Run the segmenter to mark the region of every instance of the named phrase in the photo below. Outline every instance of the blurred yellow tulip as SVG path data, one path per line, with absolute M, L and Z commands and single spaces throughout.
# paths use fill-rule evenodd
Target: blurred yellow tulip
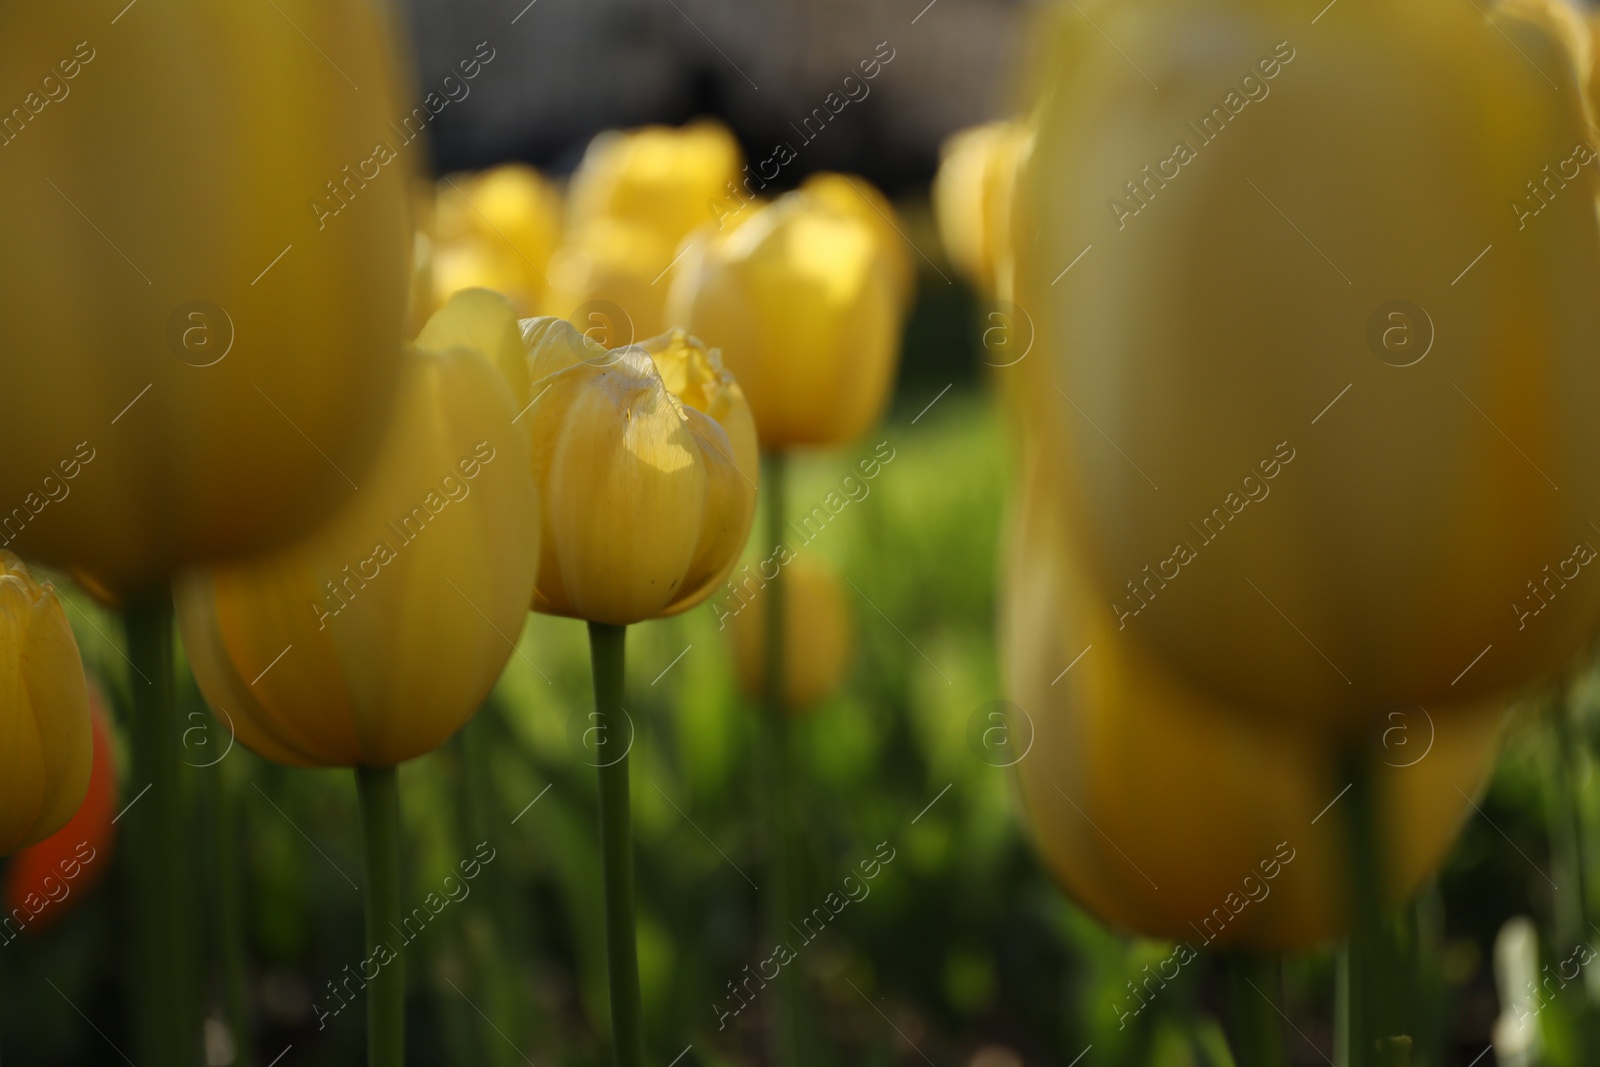
M 523 322 L 533 400 L 524 420 L 531 434 L 533 471 L 544 506 L 543 553 L 533 607 L 542 612 L 619 625 L 677 613 L 697 605 L 725 582 L 747 540 L 754 511 L 759 464 L 754 426 L 743 393 L 716 353 L 680 331 L 610 352 L 563 320 L 546 317 Z
M 718 347 L 749 398 L 764 448 L 843 443 L 859 436 L 876 420 L 887 400 L 898 360 L 905 306 L 899 249 L 886 246 L 881 225 L 872 223 L 861 210 L 839 207 L 836 193 L 815 194 L 804 187 L 750 213 L 741 224 L 694 237 L 674 277 L 667 318 Z
M 335 517 L 303 540 L 262 558 L 184 573 L 175 590 L 179 623 L 194 673 L 209 704 L 234 725 L 240 742 L 274 761 L 301 766 L 386 767 L 423 754 L 440 745 L 470 718 L 510 657 L 532 595 L 539 551 L 539 504 L 529 471 L 528 446 L 511 390 L 484 354 L 516 327 L 514 313 L 505 299 L 478 291 L 459 294 L 425 326 L 418 345 L 437 342 L 449 348 L 414 348 L 406 355 L 396 415 L 374 468 Z
M 853 621 L 838 578 L 831 569 L 803 558 L 786 566 L 784 577 L 784 670 L 785 708 L 791 712 L 807 711 L 838 691 L 849 668 L 854 642 Z M 752 700 L 763 698 L 765 680 L 766 596 L 758 595 L 726 619 L 740 689 Z
M 810 175 L 799 188 L 806 194 L 840 212 L 859 216 L 874 228 L 888 257 L 896 290 L 904 307 L 908 308 L 914 294 L 915 274 L 908 247 L 908 243 L 893 205 L 878 189 L 862 179 L 839 173 L 823 171 Z
M 58 4 L 4 6 L 0 25 L 0 199 L 10 207 L 0 215 L 0 315 L 7 327 L 6 390 L 15 399 L 0 431 L 7 463 L 0 475 L 0 542 L 52 563 L 76 566 L 111 591 L 142 591 L 182 564 L 264 549 L 299 534 L 327 515 L 374 454 L 395 391 L 411 248 L 409 174 L 425 164 L 423 149 L 402 140 L 390 123 L 408 114 L 399 94 L 408 85 L 384 6 L 350 0 L 285 0 L 274 6 L 177 2 L 132 6 L 110 19 L 102 9 Z M 323 42 L 339 65 L 307 42 Z
M 614 348 L 663 332 L 668 327 L 664 309 L 669 290 L 668 271 L 672 264 L 675 248 L 656 228 L 620 218 L 602 218 L 577 226 L 549 263 L 550 285 L 543 306 L 550 315 L 578 323 L 594 339 Z M 605 336 L 590 332 L 590 326 L 599 326 Z
M 92 760 L 92 737 L 87 686 L 75 637 L 52 586 L 36 582 L 22 561 L 10 552 L 0 551 L 0 855 L 5 855 L 49 837 L 75 814 L 88 789 Z
M 674 246 L 692 230 L 717 219 L 716 205 L 731 195 L 730 186 L 739 181 L 743 152 L 724 124 L 704 119 L 681 127 L 649 126 L 627 131 L 606 131 L 593 138 L 574 173 L 569 188 L 569 222 L 575 227 L 611 217 L 653 228 L 668 246 Z
M 1255 0 L 1135 0 L 1096 6 L 1098 26 L 1140 60 L 1136 72 L 1077 17 L 1061 20 L 1032 154 L 1019 179 L 1018 247 L 1018 296 L 1038 329 L 1037 355 L 1020 365 L 1037 418 L 1054 426 L 1062 457 L 1058 487 L 1105 623 L 1137 634 L 1186 681 L 1236 708 L 1357 729 L 1392 707 L 1461 705 L 1528 682 L 1563 663 L 1593 636 L 1600 611 L 1599 536 L 1591 503 L 1600 497 L 1600 360 L 1600 228 L 1595 205 L 1599 164 L 1578 83 L 1588 75 L 1549 4 L 1489 5 L 1487 13 L 1445 0 L 1328 10 L 1310 40 L 1302 13 Z
M 1211 942 L 1277 950 L 1307 947 L 1340 932 L 1348 923 L 1345 888 L 1351 884 L 1347 811 L 1332 805 L 1348 781 L 1337 776 L 1337 748 L 1289 721 L 1255 722 L 1184 684 L 1130 629 L 1120 633 L 1096 603 L 1067 532 L 1052 510 L 1053 485 L 1038 462 L 1030 466 L 1007 565 L 1001 641 L 1014 711 L 1002 726 L 1011 746 L 994 754 L 1015 762 L 1036 843 L 1052 873 L 1087 909 L 1121 928 L 1187 942 L 1192 950 Z M 1438 866 L 1493 766 L 1501 719 L 1500 704 L 1397 708 L 1385 724 L 1373 769 L 1389 894 L 1401 900 Z
M 434 272 L 435 296 L 441 303 L 459 290 L 480 285 L 505 294 L 521 314 L 534 314 L 543 304 L 550 258 L 561 237 L 561 207 L 559 191 L 535 169 L 522 163 L 503 164 L 475 175 L 454 175 L 441 181 L 438 188 L 435 267 Z
M 951 262 L 979 290 L 992 295 L 1002 288 L 1001 270 L 1009 272 L 1012 209 L 1017 168 L 1031 141 L 1026 125 L 1013 120 L 1001 120 L 959 131 L 947 137 L 941 149 L 941 162 L 932 187 L 932 197 L 942 243 Z

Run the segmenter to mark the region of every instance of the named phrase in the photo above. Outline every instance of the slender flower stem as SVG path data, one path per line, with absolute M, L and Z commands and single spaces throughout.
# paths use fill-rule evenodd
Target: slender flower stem
M 1411 1037 L 1405 1033 L 1408 1004 L 1403 982 L 1404 966 L 1388 924 L 1384 900 L 1385 849 L 1374 772 L 1368 753 L 1357 750 L 1346 753 L 1342 762 L 1343 778 L 1351 783 L 1344 814 L 1348 837 L 1352 929 L 1341 963 L 1345 1037 L 1342 1046 L 1349 1061 L 1340 1067 L 1405 1067 L 1410 1063 Z
M 357 767 L 356 774 L 363 824 L 365 901 L 365 951 L 377 956 L 377 946 L 386 945 L 401 920 L 399 839 L 400 827 L 397 767 Z M 381 956 L 378 974 L 368 982 L 368 1067 L 404 1067 L 404 1025 L 405 980 L 403 959 L 392 951 Z
M 761 716 L 770 857 L 765 914 L 769 943 L 787 941 L 792 892 L 790 808 L 789 714 L 786 697 L 786 579 L 781 565 L 765 587 L 763 712 Z M 796 972 L 791 967 L 779 973 L 770 1051 L 773 1062 L 781 1067 L 796 1067 L 805 1061 L 800 1045 L 802 993 Z M 773 552 L 785 539 L 785 502 L 787 475 L 787 455 L 777 451 L 767 454 L 763 485 L 767 522 L 765 552 Z
M 181 723 L 175 689 L 173 610 L 169 592 L 165 588 L 130 603 L 123 616 L 134 675 L 130 679 L 133 709 L 130 725 L 132 788 L 148 790 L 126 812 L 133 931 L 132 1006 L 139 1062 L 180 1066 L 200 1063 L 199 947 L 193 902 L 195 862 L 191 842 L 193 779 L 182 758 Z
M 597 739 L 593 749 L 598 767 L 599 808 L 606 928 L 606 945 L 614 1061 L 617 1067 L 644 1067 L 642 1014 L 635 923 L 635 895 L 628 756 L 633 737 L 625 711 L 625 626 L 589 622 L 595 705 L 592 734 Z
M 1288 1061 L 1281 1019 L 1271 998 L 1278 998 L 1281 985 L 1281 961 L 1276 957 L 1237 952 L 1228 957 L 1229 997 L 1231 1002 L 1235 1058 L 1239 1064 L 1254 1067 L 1287 1067 Z
M 246 958 L 238 834 L 240 830 L 233 786 L 220 764 L 202 769 L 199 776 L 209 871 L 207 885 L 213 901 L 209 913 L 214 957 L 221 988 L 222 1011 L 236 1052 L 232 1067 L 257 1067 Z

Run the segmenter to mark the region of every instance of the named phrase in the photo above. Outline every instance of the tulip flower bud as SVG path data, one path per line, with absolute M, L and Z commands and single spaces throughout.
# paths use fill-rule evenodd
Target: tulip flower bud
M 593 323 L 588 320 L 586 305 L 613 305 L 624 313 L 625 319 L 618 323 L 604 322 L 606 337 L 596 338 L 615 348 L 661 333 L 667 326 L 664 309 L 670 287 L 666 276 L 672 264 L 675 246 L 655 228 L 627 219 L 601 218 L 576 226 L 549 262 L 550 285 L 543 306 L 551 315 L 575 321 L 587 330 Z
M 1077 16 L 1063 19 L 1036 121 L 1036 146 L 1019 179 L 1018 246 L 1017 297 L 1037 327 L 1036 355 L 1018 367 L 1060 438 L 1058 491 L 1093 587 L 1086 597 L 1114 631 L 1135 632 L 1186 681 L 1238 710 L 1358 731 L 1391 707 L 1461 705 L 1539 679 L 1589 643 L 1600 619 L 1600 544 L 1592 504 L 1600 495 L 1600 365 L 1593 348 L 1600 331 L 1600 162 L 1581 89 L 1589 67 L 1553 3 L 1457 4 L 1449 0 L 1329 9 L 1311 30 L 1300 12 L 1250 0 L 1137 0 L 1105 6 L 1097 26 L 1139 60 L 1136 71 Z
M 409 177 L 426 159 L 418 139 L 432 116 L 399 97 L 406 80 L 384 6 L 357 0 L 293 0 L 220 8 L 202 0 L 179 0 L 109 13 L 72 4 L 6 5 L 0 15 L 0 70 L 7 72 L 0 114 L 0 224 L 0 317 L 6 324 L 8 414 L 0 423 L 0 543 L 51 563 L 82 568 L 112 592 L 139 593 L 183 564 L 261 550 L 299 534 L 328 514 L 376 450 L 394 390 L 411 252 Z
M 839 208 L 835 193 L 813 194 L 802 187 L 753 212 L 739 225 L 698 235 L 675 274 L 667 317 L 717 346 L 749 397 L 764 448 L 843 443 L 865 432 L 885 405 L 898 360 L 904 302 L 896 251 L 885 245 L 881 228 L 858 211 Z
M 115 836 L 118 778 L 115 752 L 104 698 L 98 687 L 91 684 L 88 689 L 92 738 L 92 766 L 84 799 L 65 825 L 46 838 L 21 850 L 11 858 L 5 877 L 5 912 L 8 917 L 28 916 L 22 930 L 30 934 L 40 933 L 68 913 L 110 870 L 110 852 Z M 6 940 L 13 927 L 0 922 L 0 943 Z
M 893 205 L 878 189 L 862 179 L 839 173 L 823 171 L 812 174 L 801 184 L 801 190 L 811 197 L 842 213 L 858 216 L 874 228 L 888 257 L 896 291 L 903 309 L 907 311 L 914 295 L 915 275 L 908 245 Z
M 1053 509 L 1053 487 L 1034 455 L 1004 581 L 1002 641 L 1013 711 L 1005 729 L 1038 849 L 1055 878 L 1087 909 L 1121 928 L 1186 942 L 1195 950 L 1211 943 L 1277 950 L 1308 947 L 1346 929 L 1350 814 L 1334 746 L 1281 715 L 1275 722 L 1250 719 L 1187 685 L 1131 629 L 1121 632 L 1098 611 L 1072 542 Z M 1500 703 L 1396 708 L 1374 746 L 1373 787 L 1383 815 L 1378 821 L 1389 899 L 1403 900 L 1439 865 L 1493 768 L 1501 720 Z
M 441 303 L 461 289 L 480 285 L 507 295 L 520 314 L 532 314 L 540 307 L 547 284 L 548 262 L 561 237 L 560 194 L 537 170 L 524 164 L 503 164 L 476 175 L 455 175 L 439 183 L 434 278 L 436 297 Z
M 515 320 L 507 301 L 471 290 L 454 298 L 424 327 L 422 338 L 452 345 L 447 349 L 412 348 L 405 359 L 397 412 L 372 471 L 335 517 L 304 539 L 262 558 L 184 573 L 175 588 L 179 624 L 196 678 L 209 704 L 232 717 L 239 741 L 266 758 L 298 766 L 390 766 L 435 749 L 472 716 L 513 651 L 533 590 L 539 539 L 539 505 L 529 472 L 528 447 L 511 391 L 480 349 L 464 347 L 472 338 L 491 346 Z
M 628 131 L 606 131 L 593 138 L 573 175 L 569 190 L 569 221 L 575 228 L 602 218 L 614 218 L 653 228 L 670 249 L 693 229 L 716 219 L 715 206 L 733 194 L 740 175 L 742 153 L 737 142 L 722 123 L 702 120 L 680 127 L 650 126 Z
M 791 713 L 809 710 L 838 691 L 849 668 L 854 639 L 852 618 L 840 584 L 832 569 L 802 559 L 787 566 L 784 576 L 784 656 L 783 673 L 786 707 Z M 727 619 L 737 677 L 743 693 L 754 701 L 764 696 L 766 661 L 765 653 L 767 597 L 759 594 Z
M 1029 145 L 1030 133 L 1018 122 L 1002 120 L 958 131 L 946 139 L 941 150 L 941 162 L 933 184 L 932 195 L 941 238 L 950 261 L 978 289 L 991 295 L 1000 289 L 1001 271 L 1010 269 L 1010 229 L 1017 165 Z
M 725 582 L 746 542 L 754 512 L 759 463 L 754 426 L 740 386 L 724 368 L 718 353 L 680 331 L 610 352 L 561 319 L 539 318 L 522 323 L 534 400 L 524 420 L 531 434 L 533 471 L 544 507 L 543 552 L 533 606 L 538 611 L 622 626 L 696 606 Z
M 90 781 L 92 757 L 91 725 L 85 677 L 75 637 L 52 586 L 36 582 L 20 558 L 0 550 L 0 693 L 0 827 L 0 856 L 44 839 L 66 823 L 82 802 Z

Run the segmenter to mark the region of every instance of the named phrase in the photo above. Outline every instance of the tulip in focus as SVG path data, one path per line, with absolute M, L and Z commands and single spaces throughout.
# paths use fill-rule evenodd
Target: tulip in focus
M 432 751 L 471 717 L 510 657 L 532 594 L 539 544 L 539 509 L 515 396 L 490 361 L 515 325 L 514 312 L 504 298 L 468 290 L 435 314 L 406 358 L 396 417 L 373 469 L 335 517 L 304 539 L 263 558 L 186 573 L 175 591 L 179 622 L 197 680 L 210 705 L 229 713 L 241 743 L 271 760 L 298 766 L 388 767 Z
M 37 582 L 19 558 L 0 549 L 0 720 L 0 855 L 8 854 L 47 838 L 69 820 L 82 802 L 90 783 L 93 749 L 88 692 L 76 640 L 52 585 Z
M 905 305 L 901 247 L 887 243 L 881 223 L 875 223 L 860 209 L 841 208 L 836 190 L 817 193 L 802 187 L 751 213 L 737 225 L 700 235 L 675 273 L 667 318 L 717 346 L 749 398 L 764 449 L 836 444 L 859 437 L 877 418 L 886 403 L 898 360 Z
M 1018 244 L 1018 295 L 1039 330 L 1037 356 L 1019 366 L 1058 448 L 1056 491 L 1090 582 L 1082 600 L 1114 634 L 1136 636 L 1186 687 L 1265 720 L 1290 718 L 1355 732 L 1392 708 L 1429 706 L 1440 719 L 1559 668 L 1591 641 L 1600 618 L 1600 543 L 1592 505 L 1600 496 L 1600 367 L 1593 339 L 1600 335 L 1600 160 L 1581 87 L 1590 63 L 1571 7 L 1552 3 L 1461 5 L 1449 0 L 1332 8 L 1312 31 L 1300 10 L 1246 0 L 1096 4 L 1094 28 L 1070 11 L 1056 24 L 1034 151 L 1019 180 Z M 1095 32 L 1099 29 L 1140 60 L 1137 72 Z
M 976 288 L 991 295 L 1003 289 L 1002 270 L 1009 275 L 1012 207 L 1018 165 L 1031 140 L 1025 126 L 1016 121 L 1002 120 L 958 131 L 946 139 L 941 150 L 941 162 L 931 190 L 941 238 L 950 261 Z
M 717 353 L 681 331 L 609 352 L 562 319 L 540 318 L 523 322 L 533 405 L 524 419 L 532 436 L 532 467 L 544 508 L 543 552 L 533 604 L 534 610 L 620 626 L 684 611 L 698 604 L 724 583 L 745 544 L 753 517 L 759 469 L 755 431 L 743 393 Z
M 541 307 L 547 284 L 550 258 L 561 237 L 561 205 L 558 190 L 533 167 L 509 162 L 474 175 L 460 174 L 445 179 L 438 185 L 434 262 L 435 295 L 440 304 L 461 289 L 482 286 L 505 294 L 520 314 L 533 314 Z
M 838 691 L 849 669 L 854 641 L 853 622 L 839 579 L 831 569 L 803 558 L 788 565 L 784 593 L 784 708 L 792 714 L 813 709 Z M 765 651 L 767 598 L 758 594 L 726 620 L 739 686 L 748 698 L 758 700 L 765 695 Z
M 0 941 L 8 940 L 20 929 L 36 935 L 63 917 L 109 872 L 111 848 L 114 843 L 118 777 L 111 730 L 101 689 L 91 684 L 88 689 L 92 736 L 92 767 L 86 794 L 72 817 L 55 833 L 12 856 L 5 877 L 5 914 Z
M 408 82 L 384 6 L 352 0 L 284 0 L 277 4 L 226 6 L 179 0 L 134 6 L 119 14 L 64 4 L 6 5 L 0 13 L 0 57 L 6 112 L 0 130 L 0 229 L 0 318 L 6 322 L 8 411 L 0 435 L 7 461 L 0 477 L 0 544 L 87 574 L 105 594 L 143 593 L 180 565 L 266 549 L 306 530 L 330 513 L 373 456 L 394 394 L 411 248 L 409 178 L 426 153 L 389 124 L 411 115 L 401 95 Z M 306 41 L 338 42 L 336 67 Z
M 1211 944 L 1278 950 L 1307 948 L 1350 928 L 1346 889 L 1350 884 L 1348 811 L 1325 811 L 1345 787 L 1326 741 L 1299 727 L 1288 714 L 1267 721 L 1251 720 L 1186 684 L 1130 630 L 1121 632 L 1101 614 L 1054 503 L 1046 468 L 1036 460 L 1025 488 L 1004 587 L 1003 637 L 1010 696 L 1021 710 L 1007 726 L 1023 755 L 1016 765 L 1036 844 L 1051 872 L 1080 904 L 1120 929 L 1186 942 L 1192 950 Z M 1407 707 L 1389 716 L 1377 746 L 1373 783 L 1385 814 L 1379 824 L 1389 899 L 1403 900 L 1439 866 L 1492 771 L 1503 713 L 1492 701 L 1458 706 Z M 1130 996 L 1124 1008 L 1136 1014 L 1140 1004 Z

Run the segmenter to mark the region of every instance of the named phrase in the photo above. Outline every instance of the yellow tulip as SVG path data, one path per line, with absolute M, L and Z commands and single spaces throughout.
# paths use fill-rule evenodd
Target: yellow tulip
M 300 766 L 388 767 L 432 750 L 468 721 L 510 657 L 532 594 L 538 558 L 539 508 L 512 391 L 484 355 L 516 326 L 509 303 L 481 292 L 460 294 L 430 320 L 418 343 L 448 343 L 448 349 L 413 348 L 406 356 L 396 414 L 373 469 L 338 513 L 309 536 L 266 557 L 185 573 L 175 593 L 180 627 L 196 678 L 209 703 L 234 724 L 239 741 L 269 759 Z
M 865 432 L 882 412 L 897 366 L 905 305 L 896 252 L 885 244 L 881 228 L 859 210 L 839 207 L 835 193 L 817 195 L 803 188 L 754 211 L 738 225 L 695 237 L 675 273 L 667 318 L 718 347 L 748 396 L 764 448 L 845 443 Z
M 10 552 L 0 551 L 0 855 L 5 855 L 49 837 L 74 815 L 88 790 L 92 759 L 92 735 L 87 688 L 76 640 L 52 586 L 36 582 L 22 561 Z
M 839 173 L 826 171 L 812 174 L 800 186 L 806 194 L 846 214 L 855 214 L 873 226 L 888 257 L 897 292 L 903 305 L 908 308 L 914 293 L 915 275 L 906 237 L 893 205 L 878 189 L 862 179 Z
M 441 303 L 458 290 L 480 285 L 504 293 L 521 313 L 532 314 L 539 308 L 547 285 L 548 264 L 561 236 L 560 198 L 557 190 L 537 170 L 524 164 L 514 163 L 497 166 L 476 175 L 456 175 L 442 181 L 438 186 L 435 292 Z
M 784 578 L 784 707 L 793 713 L 808 710 L 838 692 L 849 668 L 854 640 L 852 617 L 839 580 L 829 568 L 801 559 L 787 566 Z M 765 693 L 766 596 L 757 596 L 727 620 L 736 672 L 742 690 L 750 699 L 760 699 Z
M 1101 611 L 1051 502 L 1053 486 L 1035 463 L 1022 502 L 1005 584 L 1003 639 L 1010 696 L 1021 710 L 1006 726 L 1034 836 L 1048 868 L 1075 898 L 1101 918 L 1127 930 L 1185 941 L 1194 950 L 1210 942 L 1277 950 L 1309 946 L 1347 927 L 1348 812 L 1335 802 L 1348 780 L 1337 777 L 1331 745 L 1287 721 L 1255 722 L 1185 684 L 1130 630 L 1120 632 Z M 1388 892 L 1394 900 L 1408 895 L 1441 861 L 1493 766 L 1501 717 L 1498 704 L 1409 707 L 1387 719 L 1374 766 Z
M 1489 5 L 1486 13 L 1445 0 L 1327 10 L 1313 32 L 1300 12 L 1256 0 L 1138 1 L 1096 6 L 1096 23 L 1138 61 L 1137 71 L 1077 17 L 1063 20 L 1031 158 L 1020 176 L 1018 234 L 1018 296 L 1039 330 L 1035 355 L 1020 365 L 1038 419 L 1055 427 L 1062 497 L 1104 622 L 1139 636 L 1186 681 L 1254 714 L 1360 727 L 1393 706 L 1465 704 L 1538 678 L 1588 643 L 1600 614 L 1593 501 L 1600 497 L 1600 427 L 1590 400 L 1600 394 L 1598 170 L 1579 83 L 1588 73 L 1547 4 Z
M 398 92 L 410 75 L 397 65 L 392 30 L 380 5 L 348 0 L 296 0 L 221 8 L 198 0 L 180 0 L 111 12 L 72 5 L 7 5 L 0 15 L 0 68 L 9 73 L 0 107 L 0 262 L 0 317 L 6 324 L 8 409 L 0 436 L 7 460 L 0 476 L 0 542 L 45 561 L 82 568 L 111 591 L 141 591 L 182 564 L 263 549 L 302 532 L 328 514 L 373 456 L 392 399 L 399 358 L 412 230 L 407 186 L 426 151 L 389 125 L 413 121 Z
M 591 331 L 589 336 L 611 347 L 623 347 L 637 339 L 654 336 L 666 329 L 665 305 L 669 290 L 668 271 L 672 264 L 675 247 L 653 227 L 618 218 L 601 218 L 575 228 L 549 262 L 550 285 L 543 306 L 551 315 L 578 322 L 587 332 L 596 327 L 604 336 Z
M 993 294 L 1001 287 L 1001 271 L 1010 269 L 1010 229 L 1017 168 L 1031 141 L 1026 126 L 1016 121 L 1002 120 L 958 131 L 946 139 L 941 150 L 941 161 L 931 192 L 941 238 L 950 261 L 980 291 Z
M 753 516 L 759 467 L 755 430 L 741 389 L 715 352 L 681 331 L 609 352 L 566 321 L 547 317 L 523 322 L 533 400 L 524 420 L 532 437 L 532 467 L 544 507 L 543 553 L 533 605 L 538 611 L 622 626 L 696 606 L 724 583 L 746 542 Z
M 569 190 L 569 219 L 577 227 L 604 218 L 615 218 L 654 228 L 668 246 L 674 246 L 692 230 L 717 219 L 716 206 L 734 193 L 731 187 L 740 180 L 742 151 L 730 132 L 720 122 L 700 120 L 681 127 L 650 126 L 627 131 L 606 131 L 593 138 L 573 175 Z

